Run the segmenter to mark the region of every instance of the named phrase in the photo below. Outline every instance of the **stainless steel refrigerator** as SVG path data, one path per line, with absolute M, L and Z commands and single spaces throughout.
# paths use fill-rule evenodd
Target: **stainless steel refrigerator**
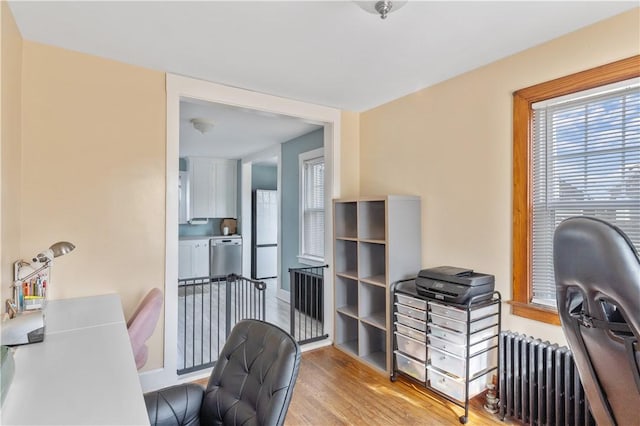
M 261 279 L 277 277 L 277 252 L 278 230 L 278 202 L 277 191 L 273 190 L 254 190 L 252 200 L 252 279 Z

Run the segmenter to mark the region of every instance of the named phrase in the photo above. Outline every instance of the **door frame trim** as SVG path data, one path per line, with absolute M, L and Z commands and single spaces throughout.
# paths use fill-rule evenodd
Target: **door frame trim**
M 177 306 L 178 290 L 176 285 L 178 277 L 178 196 L 180 104 L 181 98 L 189 98 L 297 117 L 324 126 L 324 141 L 327 172 L 325 179 L 329 178 L 330 182 L 326 183 L 325 212 L 325 254 L 327 259 L 333 259 L 333 247 L 331 243 L 333 220 L 331 213 L 332 199 L 340 196 L 340 153 L 341 111 L 337 109 L 260 93 L 178 75 L 166 73 L 166 225 L 164 238 L 165 250 L 165 295 L 164 318 L 164 355 L 162 368 L 140 374 L 140 379 L 143 391 L 150 391 L 171 385 L 191 378 L 177 378 Z M 333 300 L 332 265 L 330 265 L 325 281 L 325 326 L 330 340 L 333 340 Z

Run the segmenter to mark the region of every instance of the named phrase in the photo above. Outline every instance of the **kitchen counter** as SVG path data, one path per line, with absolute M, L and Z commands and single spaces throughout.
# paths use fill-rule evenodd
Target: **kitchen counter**
M 203 240 L 207 240 L 215 236 L 211 235 L 208 235 L 206 236 L 183 236 L 179 237 L 179 240 L 182 241 L 186 241 Z
M 181 241 L 187 241 L 204 240 L 208 240 L 212 238 L 226 238 L 224 237 L 233 238 L 237 238 L 242 236 L 239 234 L 233 234 L 231 235 L 226 235 L 228 236 L 220 235 L 196 236 L 183 236 L 179 237 L 180 242 Z

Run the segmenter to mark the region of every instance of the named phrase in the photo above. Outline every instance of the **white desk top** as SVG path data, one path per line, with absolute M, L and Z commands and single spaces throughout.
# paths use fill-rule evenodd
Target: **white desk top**
M 62 425 L 82 424 L 87 425 L 107 424 L 114 425 L 149 424 L 142 393 L 119 298 L 116 294 L 110 295 L 49 301 L 45 313 L 46 334 L 43 342 L 18 347 L 14 354 L 15 364 L 15 375 L 2 409 L 2 424 L 8 425 L 19 424 L 35 425 L 39 424 Z
M 56 300 L 48 302 L 45 312 L 46 318 L 46 331 L 47 335 L 81 328 L 85 328 L 99 326 L 116 323 L 124 324 L 125 322 L 120 300 L 118 294 L 109 294 L 109 295 L 85 297 L 68 299 Z

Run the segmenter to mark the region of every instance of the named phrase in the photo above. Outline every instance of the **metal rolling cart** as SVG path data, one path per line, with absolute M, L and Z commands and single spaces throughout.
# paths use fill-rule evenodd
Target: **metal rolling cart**
M 469 400 L 486 389 L 498 367 L 498 336 L 500 332 L 501 304 L 501 294 L 497 291 L 472 297 L 466 304 L 450 303 L 421 295 L 417 292 L 414 278 L 392 283 L 393 319 L 393 362 L 390 380 L 395 381 L 399 374 L 456 404 L 464 409 L 464 414 L 458 418 L 463 425 L 468 422 Z

